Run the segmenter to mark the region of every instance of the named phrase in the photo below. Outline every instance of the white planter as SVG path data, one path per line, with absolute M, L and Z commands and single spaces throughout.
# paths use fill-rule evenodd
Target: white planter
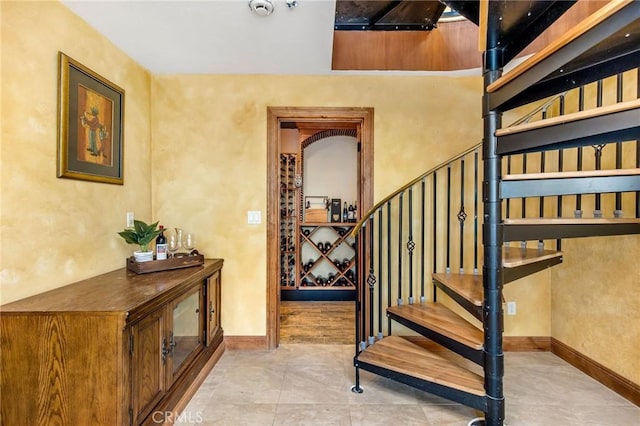
M 140 251 L 134 251 L 134 257 L 137 262 L 141 262 L 152 261 L 153 259 L 153 251 L 142 252 Z

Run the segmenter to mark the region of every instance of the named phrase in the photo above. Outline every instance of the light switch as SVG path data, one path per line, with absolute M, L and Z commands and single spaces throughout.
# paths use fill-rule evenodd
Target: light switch
M 250 224 L 260 224 L 261 222 L 261 211 L 248 211 L 247 219 L 247 223 Z

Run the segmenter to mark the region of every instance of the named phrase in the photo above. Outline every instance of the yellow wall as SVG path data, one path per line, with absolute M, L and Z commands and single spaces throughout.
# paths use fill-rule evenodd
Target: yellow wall
M 603 238 L 588 238 L 563 241 L 564 263 L 552 269 L 552 336 L 581 353 L 607 367 L 635 383 L 640 385 L 640 322 L 637 317 L 640 310 L 640 299 L 638 286 L 640 282 L 640 236 L 634 235 Z
M 378 200 L 434 165 L 479 142 L 482 134 L 480 115 L 481 77 L 344 76 L 155 76 L 152 87 L 153 159 L 153 209 L 169 228 L 177 226 L 198 232 L 200 250 L 208 255 L 225 258 L 222 320 L 226 335 L 266 335 L 266 225 L 246 225 L 247 210 L 260 210 L 265 220 L 267 199 L 266 128 L 267 106 L 350 106 L 374 108 L 374 199 Z
M 125 227 L 126 211 L 133 211 L 138 218 L 149 220 L 151 212 L 150 103 L 150 74 L 58 2 L 15 2 L 1 1 L 1 109 L 1 202 L 0 303 L 5 303 L 121 267 L 134 247 L 125 243 L 116 233 Z M 124 186 L 56 178 L 57 129 L 57 51 L 62 51 L 125 90 L 124 149 Z
M 266 225 L 246 225 L 246 210 L 266 211 L 266 106 L 359 106 L 375 108 L 374 197 L 376 201 L 428 168 L 481 140 L 480 77 L 392 76 L 152 76 L 58 2 L 0 2 L 1 26 L 1 92 L 0 303 L 5 303 L 120 267 L 132 249 L 115 234 L 124 227 L 126 211 L 134 211 L 138 219 L 160 220 L 168 227 L 178 226 L 197 233 L 199 249 L 208 256 L 225 258 L 223 297 L 223 325 L 227 335 L 264 335 L 266 329 Z M 637 347 L 638 335 L 638 299 L 632 297 L 639 279 L 636 259 L 640 257 L 638 236 L 592 240 L 576 240 L 564 243 L 565 265 L 534 275 L 528 283 L 512 283 L 505 292 L 507 299 L 518 301 L 518 316 L 505 318 L 507 335 L 540 335 L 551 328 L 551 335 L 640 384 Z M 59 49 L 125 89 L 125 186 L 111 185 L 56 178 L 57 56 Z M 583 254 L 602 270 L 592 273 L 579 262 Z M 549 278 L 554 284 L 549 302 Z M 612 263 L 595 262 L 604 258 Z

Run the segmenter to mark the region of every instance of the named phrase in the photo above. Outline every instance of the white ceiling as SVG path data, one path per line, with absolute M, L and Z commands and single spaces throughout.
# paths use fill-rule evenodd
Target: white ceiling
M 285 0 L 272 0 L 275 9 L 270 16 L 257 16 L 249 6 L 249 0 L 135 0 L 131 1 L 113 0 L 62 0 L 63 3 L 137 62 L 155 74 L 330 74 L 335 13 L 335 0 L 298 0 L 298 7 L 288 8 Z

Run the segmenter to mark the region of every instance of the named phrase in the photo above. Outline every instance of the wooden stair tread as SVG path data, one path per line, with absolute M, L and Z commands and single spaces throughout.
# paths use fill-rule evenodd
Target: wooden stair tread
M 513 268 L 546 260 L 558 257 L 562 257 L 562 252 L 551 250 L 543 250 L 505 246 L 503 248 L 503 268 Z
M 640 176 L 640 168 L 632 168 L 630 169 L 615 169 L 603 170 L 581 171 L 553 172 L 534 173 L 516 174 L 511 174 L 503 176 L 503 181 L 526 180 L 562 179 L 581 178 L 603 177 L 612 176 Z
M 483 303 L 483 279 L 482 275 L 474 274 L 436 273 L 432 275 L 433 279 L 443 284 L 476 306 L 481 307 Z
M 471 274 L 437 273 L 432 275 L 433 279 L 443 284 L 476 306 L 482 306 L 483 302 L 483 278 L 481 274 Z M 555 258 L 562 258 L 562 252 L 551 250 L 542 250 L 526 248 L 503 246 L 503 268 L 514 268 L 539 262 Z M 505 222 L 510 221 L 517 219 L 505 219 Z
M 358 355 L 357 360 L 382 368 L 441 385 L 479 396 L 485 396 L 484 381 L 482 377 L 446 359 L 400 337 L 394 336 L 388 336 L 370 346 Z
M 614 224 L 640 224 L 640 218 L 509 218 L 503 220 L 503 223 L 507 225 L 591 225 Z
M 546 47 L 523 62 L 501 77 L 491 84 L 486 89 L 488 93 L 493 93 L 525 73 L 544 60 L 550 57 L 566 45 L 582 36 L 590 29 L 602 22 L 622 9 L 634 0 L 625 0 L 623 1 L 612 1 L 572 28 L 561 37 L 552 42 Z
M 483 335 L 482 331 L 443 305 L 435 302 L 426 302 L 419 304 L 410 304 L 387 307 L 387 312 L 399 316 L 416 324 L 434 331 L 440 334 L 474 349 L 479 350 L 483 348 Z
M 640 99 L 636 99 L 631 101 L 621 102 L 615 104 L 594 108 L 587 110 L 546 119 L 522 124 L 510 127 L 499 129 L 495 132 L 496 137 L 501 137 L 554 126 L 562 125 L 592 118 L 599 117 L 636 109 L 640 109 Z M 638 112 L 640 121 L 640 110 Z

